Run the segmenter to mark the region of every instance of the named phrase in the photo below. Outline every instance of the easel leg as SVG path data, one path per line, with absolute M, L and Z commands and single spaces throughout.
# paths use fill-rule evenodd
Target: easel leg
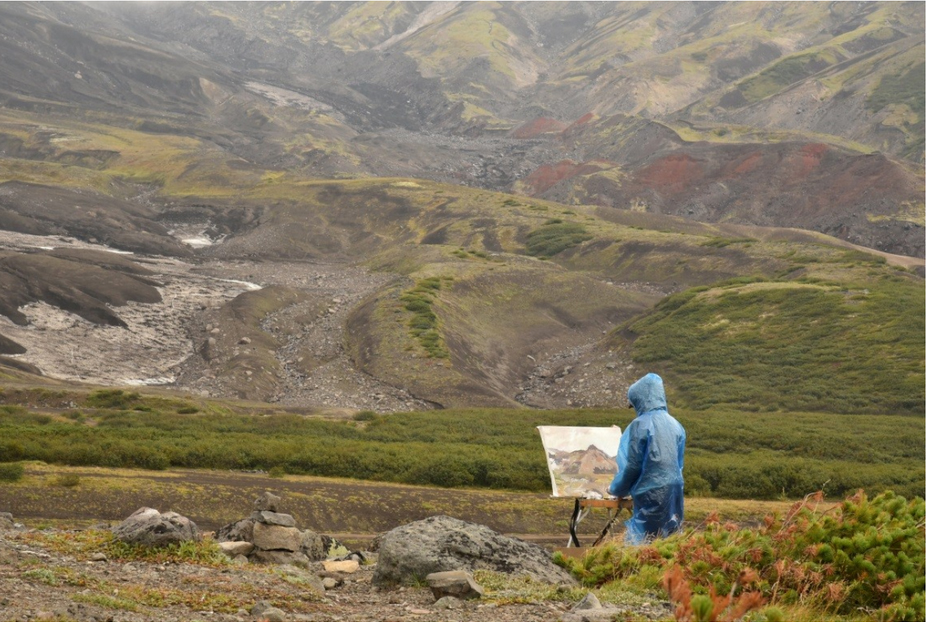
M 593 546 L 598 546 L 602 542 L 609 532 L 614 522 L 618 517 L 620 513 L 620 507 L 614 511 L 613 515 L 611 515 L 611 510 L 608 510 L 609 514 L 609 519 L 607 523 L 601 533 L 595 541 Z
M 570 522 L 569 527 L 570 538 L 567 547 L 573 546 L 577 547 L 581 546 L 579 542 L 576 530 L 579 521 L 580 513 L 580 500 L 576 497 L 574 509 Z

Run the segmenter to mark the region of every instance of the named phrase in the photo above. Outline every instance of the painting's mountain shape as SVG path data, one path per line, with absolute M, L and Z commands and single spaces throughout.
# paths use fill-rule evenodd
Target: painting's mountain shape
M 570 452 L 563 460 L 561 468 L 562 473 L 570 475 L 592 476 L 604 473 L 612 473 L 616 472 L 616 465 L 614 456 L 609 456 L 604 452 L 591 444 L 587 449 Z

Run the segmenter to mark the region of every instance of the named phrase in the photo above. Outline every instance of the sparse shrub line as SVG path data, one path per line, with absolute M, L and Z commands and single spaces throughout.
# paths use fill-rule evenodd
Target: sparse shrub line
M 449 353 L 439 331 L 439 324 L 437 316 L 433 310 L 433 304 L 437 293 L 444 284 L 452 280 L 446 277 L 431 277 L 417 281 L 416 286 L 404 292 L 399 298 L 404 304 L 404 309 L 414 314 L 408 323 L 410 333 L 419 343 L 430 358 L 449 359 Z

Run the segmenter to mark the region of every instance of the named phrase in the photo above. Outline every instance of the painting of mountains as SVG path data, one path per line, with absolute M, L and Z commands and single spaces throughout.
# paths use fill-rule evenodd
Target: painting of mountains
M 542 439 L 550 473 L 553 497 L 603 498 L 608 496 L 607 489 L 617 471 L 616 456 L 621 434 L 620 427 L 538 426 Z

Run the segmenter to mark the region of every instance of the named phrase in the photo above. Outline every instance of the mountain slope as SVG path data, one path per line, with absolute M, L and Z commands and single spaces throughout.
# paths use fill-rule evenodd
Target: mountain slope
M 921 392 L 910 379 L 922 372 L 922 333 L 923 175 L 916 139 L 923 104 L 917 80 L 921 4 L 806 5 L 785 3 L 349 4 L 345 3 L 41 4 L 0 4 L 0 220 L 1 346 L 18 379 L 37 369 L 59 380 L 109 384 L 159 382 L 189 391 L 285 404 L 390 411 L 453 406 L 615 406 L 632 380 L 648 368 L 662 372 L 691 408 L 728 404 L 864 412 L 921 412 Z M 740 384 L 720 362 L 698 367 L 690 356 L 753 362 Z M 814 92 L 819 98 L 785 119 L 791 96 Z M 798 346 L 776 335 L 791 331 L 804 337 Z M 806 330 L 789 327 L 804 316 L 814 319 Z M 103 251 L 137 253 L 117 261 Z M 679 315 L 664 312 L 681 299 Z

